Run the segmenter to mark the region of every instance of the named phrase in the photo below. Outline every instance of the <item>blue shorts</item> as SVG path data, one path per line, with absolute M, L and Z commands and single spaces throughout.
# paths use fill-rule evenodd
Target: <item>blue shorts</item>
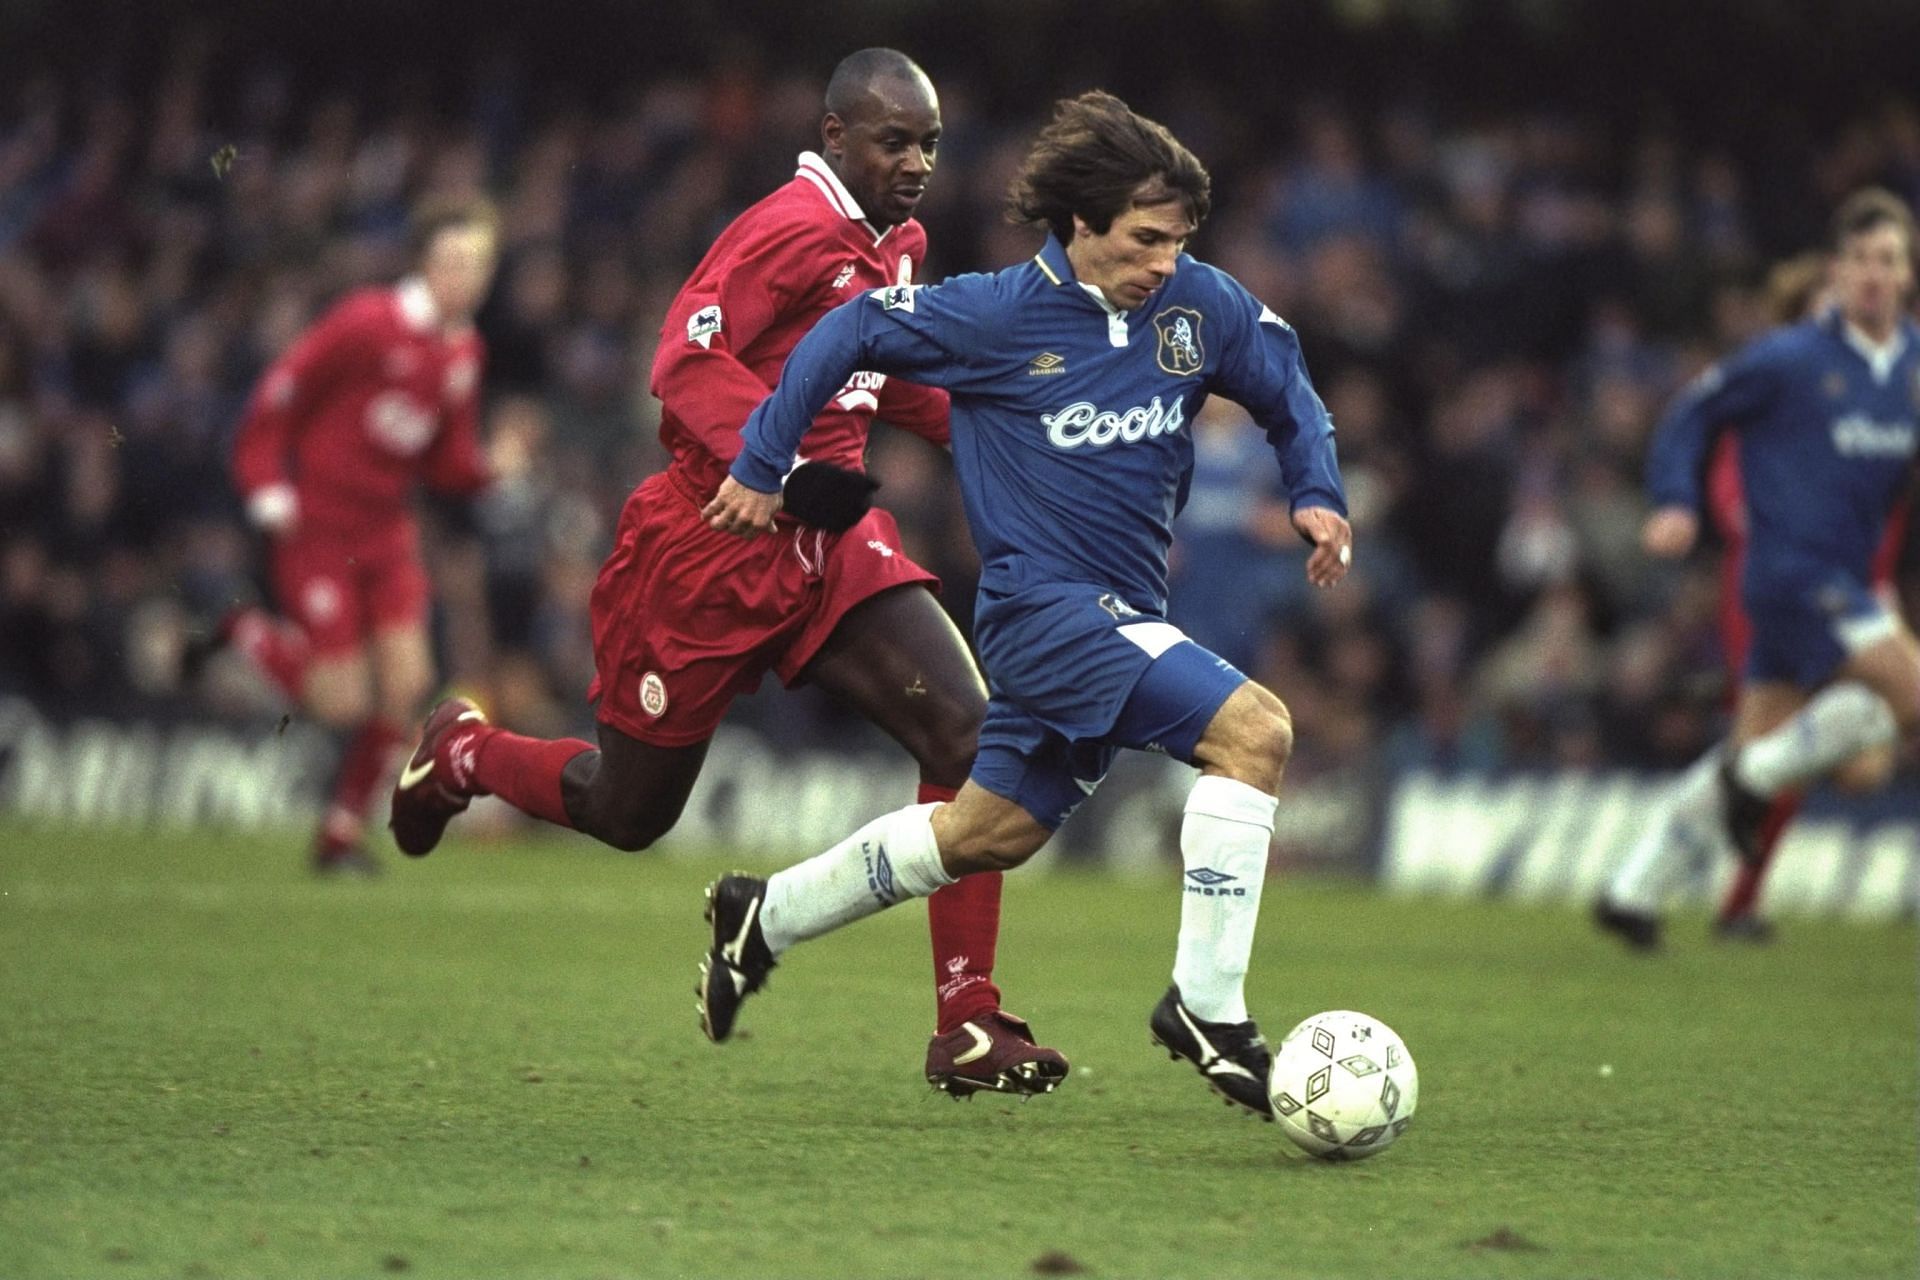
M 1751 562 L 1743 580 L 1743 602 L 1751 622 L 1752 638 L 1745 673 L 1749 681 L 1787 682 L 1810 690 L 1828 682 L 1851 654 L 1896 632 L 1897 620 L 1859 578 L 1843 570 L 1802 560 L 1772 559 L 1762 566 Z
M 1056 829 L 1105 776 L 1119 748 L 1162 751 L 1187 763 L 1219 708 L 1247 677 L 1159 617 L 1140 613 L 1097 586 L 1038 587 L 997 602 L 982 598 L 975 631 L 992 692 L 971 777 L 979 786 L 1019 805 L 1049 829 Z

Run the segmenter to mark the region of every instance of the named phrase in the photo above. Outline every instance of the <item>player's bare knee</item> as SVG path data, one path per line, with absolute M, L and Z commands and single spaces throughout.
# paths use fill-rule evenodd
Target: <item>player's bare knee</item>
M 1025 863 L 1046 844 L 1052 832 L 1023 812 L 1001 814 L 994 820 L 936 829 L 943 865 L 954 875 L 1011 870 Z
M 951 874 L 959 875 L 1012 870 L 1026 863 L 1046 842 L 1043 838 L 1037 841 L 1007 840 L 969 845 L 954 849 L 942 848 L 943 863 Z
M 1290 711 L 1276 696 L 1272 706 L 1262 718 L 1257 730 L 1258 742 L 1256 749 L 1260 757 L 1270 762 L 1278 769 L 1284 769 L 1290 758 L 1294 743 L 1294 735 Z
M 1200 763 L 1220 769 L 1223 773 L 1268 791 L 1275 791 L 1293 750 L 1294 735 L 1290 714 L 1283 701 L 1262 688 L 1257 700 L 1239 708 L 1232 721 L 1217 734 L 1210 730 L 1210 741 Z

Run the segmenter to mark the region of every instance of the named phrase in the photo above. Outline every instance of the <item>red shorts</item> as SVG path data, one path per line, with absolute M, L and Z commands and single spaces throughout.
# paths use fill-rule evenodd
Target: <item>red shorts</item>
M 875 508 L 850 530 L 835 535 L 782 521 L 776 531 L 749 540 L 711 529 L 699 515 L 700 505 L 671 470 L 648 479 L 629 497 L 620 517 L 614 549 L 602 568 L 589 602 L 597 673 L 591 692 L 599 721 L 652 746 L 684 746 L 710 739 L 734 697 L 752 691 L 769 669 L 791 686 L 848 611 L 860 602 L 898 585 L 924 584 L 937 589 L 938 579 L 904 555 L 892 515 Z
M 429 585 L 411 528 L 402 536 L 385 536 L 375 540 L 304 530 L 274 541 L 271 558 L 272 579 L 281 612 L 305 629 L 315 657 L 339 657 L 362 649 L 374 632 L 427 625 L 430 597 Z

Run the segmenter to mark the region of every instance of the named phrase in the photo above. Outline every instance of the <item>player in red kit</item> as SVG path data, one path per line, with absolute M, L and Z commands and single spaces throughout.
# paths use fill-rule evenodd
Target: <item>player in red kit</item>
M 493 277 L 496 236 L 492 211 L 476 200 L 424 206 L 412 227 L 417 270 L 394 287 L 361 289 L 340 300 L 271 365 L 253 394 L 237 438 L 232 468 L 249 520 L 270 537 L 270 578 L 281 616 L 245 609 L 221 624 L 224 636 L 310 716 L 345 737 L 337 775 L 312 856 L 319 872 L 375 870 L 361 842 L 367 811 L 434 680 L 428 630 L 429 590 L 409 498 L 417 482 L 451 494 L 473 493 L 490 479 L 477 439 L 477 404 L 483 349 L 471 320 Z
M 925 232 L 912 217 L 932 170 L 942 127 L 934 88 L 918 66 L 895 50 L 867 49 L 838 65 L 827 88 L 821 152 L 802 154 L 794 179 L 740 215 L 721 235 L 670 306 L 652 379 L 672 463 L 631 495 L 591 598 L 598 742 L 532 740 L 487 724 L 475 705 L 455 698 L 435 708 L 393 795 L 393 831 L 403 851 L 425 855 L 473 795 L 497 794 L 525 812 L 628 850 L 644 849 L 674 826 L 699 774 L 710 739 L 731 701 L 773 670 L 788 685 L 810 681 L 853 708 L 909 749 L 921 767 L 920 803 L 950 800 L 967 777 L 985 710 L 985 685 L 954 625 L 933 598 L 934 577 L 905 556 L 892 517 L 871 505 L 862 461 L 874 416 L 946 444 L 945 393 L 858 373 L 814 422 L 786 485 L 778 536 L 748 542 L 708 528 L 700 516 L 741 448 L 740 426 L 777 381 L 790 350 L 826 311 L 863 290 L 910 281 L 925 254 Z M 930 1083 L 960 1098 L 981 1090 L 1028 1094 L 1050 1091 L 1068 1072 L 1061 1054 L 1037 1045 L 1026 1023 L 1001 1010 L 993 976 L 1002 883 L 996 874 L 943 891 L 929 902 L 939 1020 L 924 1071 Z

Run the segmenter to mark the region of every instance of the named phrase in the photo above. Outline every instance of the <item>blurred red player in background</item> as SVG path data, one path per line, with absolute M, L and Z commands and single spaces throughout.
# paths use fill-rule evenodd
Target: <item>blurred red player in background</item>
M 337 302 L 267 369 L 251 398 L 234 450 L 233 473 L 250 522 L 270 538 L 269 576 L 279 617 L 257 608 L 240 610 L 222 621 L 220 638 L 244 654 L 306 714 L 343 737 L 338 771 L 312 854 L 319 873 L 377 869 L 362 843 L 367 812 L 435 679 L 429 632 L 430 594 L 410 499 L 417 482 L 448 494 L 473 494 L 491 478 L 478 442 L 477 411 L 484 350 L 472 317 L 488 291 L 496 263 L 495 214 L 482 200 L 450 200 L 421 206 L 410 229 L 415 271 L 392 287 L 358 289 Z

